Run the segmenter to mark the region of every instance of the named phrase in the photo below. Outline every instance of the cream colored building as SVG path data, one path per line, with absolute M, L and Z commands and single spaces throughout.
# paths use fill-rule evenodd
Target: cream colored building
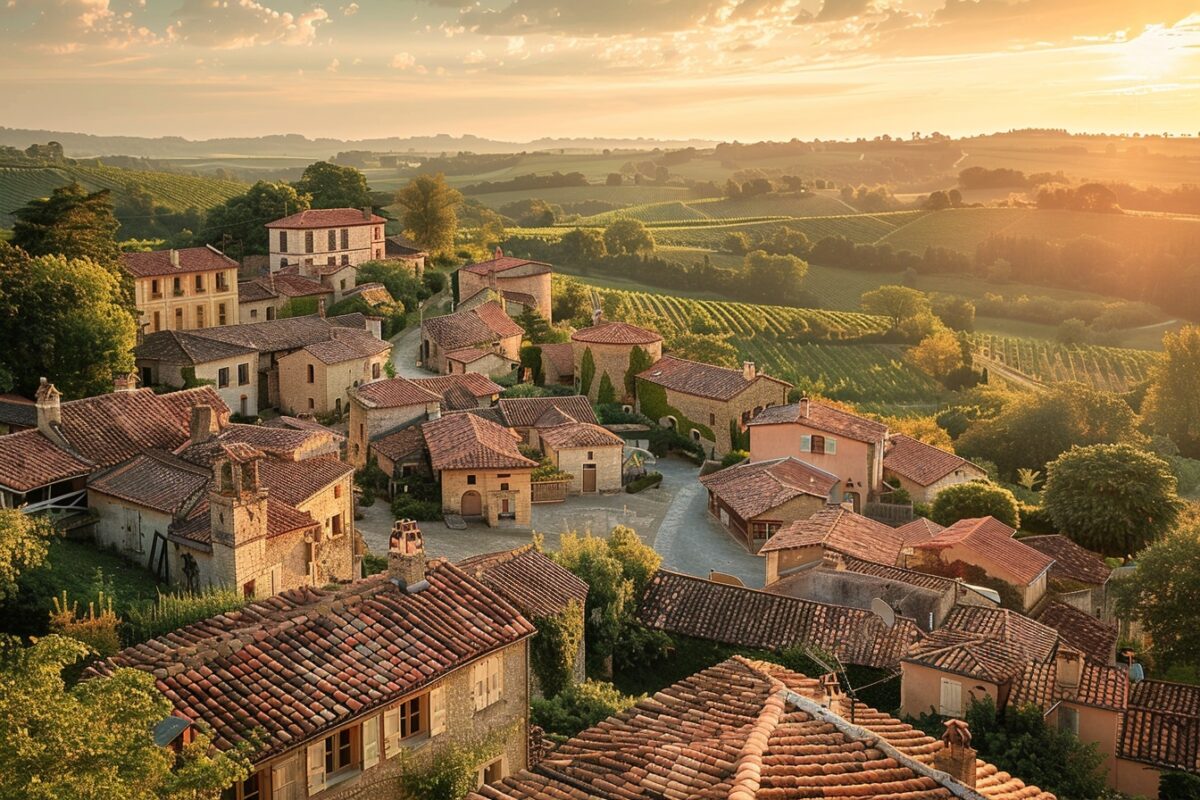
M 569 492 L 585 494 L 620 491 L 623 484 L 622 476 L 624 440 L 599 425 L 579 421 L 556 408 L 545 414 L 535 427 L 537 443 L 558 469 L 572 475 Z
M 470 358 L 474 361 L 480 359 L 480 353 L 494 353 L 509 364 L 518 363 L 524 330 L 508 316 L 498 302 L 490 301 L 479 306 L 445 315 L 423 319 L 421 325 L 422 339 L 420 357 L 422 365 L 442 375 L 449 374 L 451 366 L 450 356 L 464 357 L 464 351 L 471 351 Z M 455 362 L 460 370 L 462 363 Z
M 951 486 L 972 481 L 988 481 L 988 476 L 984 469 L 957 455 L 901 434 L 893 434 L 888 438 L 883 461 L 884 479 L 891 485 L 907 491 L 914 502 L 931 504 L 942 490 Z
M 354 266 L 372 260 L 382 260 L 385 256 L 384 218 L 372 213 L 370 209 L 339 208 L 335 209 L 309 209 L 271 222 L 266 225 L 268 236 L 269 268 L 273 272 L 287 266 L 299 266 L 301 275 L 312 276 L 305 268 L 320 267 Z
M 139 378 L 143 386 L 160 386 L 183 387 L 194 381 L 204 381 L 211 384 L 231 411 L 244 417 L 254 416 L 259 410 L 258 385 L 258 351 L 253 347 L 208 339 L 188 332 L 164 331 L 146 336 L 134 351 Z
M 506 257 L 498 249 L 496 257 L 488 261 L 463 266 L 458 271 L 458 301 L 467 305 L 475 295 L 489 288 L 499 294 L 506 308 L 511 305 L 517 314 L 526 309 L 533 310 L 552 322 L 551 300 L 553 268 L 548 264 L 527 259 Z
M 289 414 L 340 415 L 349 408 L 351 391 L 362 385 L 383 379 L 391 348 L 390 344 L 363 330 L 344 328 L 331 330 L 332 337 L 328 341 L 313 343 L 278 358 L 280 397 L 280 408 Z
M 658 333 L 623 322 L 601 322 L 593 326 L 575 331 L 572 335 L 570 344 L 573 360 L 573 374 L 577 389 L 595 403 L 605 374 L 613 385 L 616 397 L 623 403 L 633 403 L 634 399 L 627 387 L 627 377 L 632 378 L 630 371 L 635 351 L 641 350 L 642 369 L 662 359 L 662 338 Z M 584 368 L 585 360 L 591 358 L 590 376 Z M 554 369 L 556 376 L 561 373 L 561 369 Z M 547 374 L 547 382 L 551 382 L 551 377 Z M 586 378 L 587 386 L 582 386 Z
M 166 330 L 190 330 L 237 324 L 239 320 L 237 263 L 211 246 L 121 254 L 122 267 L 133 277 L 136 303 L 141 328 L 150 333 Z
M 422 428 L 432 468 L 440 479 L 443 507 L 446 513 L 481 519 L 492 527 L 529 527 L 531 523 L 531 474 L 537 463 L 521 454 L 518 448 L 519 437 L 512 431 L 471 412 L 456 412 L 425 423 Z

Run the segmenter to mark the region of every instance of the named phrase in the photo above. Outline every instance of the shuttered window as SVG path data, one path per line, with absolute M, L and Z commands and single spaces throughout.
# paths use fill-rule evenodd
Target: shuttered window
M 326 786 L 325 759 L 325 744 L 323 739 L 308 745 L 307 750 L 307 777 L 308 795 L 313 795 L 324 790 Z
M 801 437 L 800 452 L 811 452 L 812 446 L 812 437 L 809 435 L 802 435 Z
M 272 787 L 271 800 L 302 800 L 305 796 L 303 785 L 301 781 L 301 759 L 297 756 L 293 756 L 285 761 L 275 764 L 271 770 Z
M 377 765 L 380 759 L 379 741 L 380 727 L 380 718 L 378 714 L 364 721 L 362 730 L 363 762 L 363 769 L 367 770 Z
M 478 711 L 488 707 L 501 699 L 503 688 L 503 655 L 497 654 L 476 663 L 473 668 L 474 708 Z
M 429 696 L 430 718 L 430 736 L 437 736 L 445 732 L 447 713 L 444 687 L 439 686 L 432 689 Z
M 942 678 L 940 682 L 940 694 L 939 715 L 953 717 L 960 717 L 962 713 L 961 691 L 962 687 L 960 682 Z

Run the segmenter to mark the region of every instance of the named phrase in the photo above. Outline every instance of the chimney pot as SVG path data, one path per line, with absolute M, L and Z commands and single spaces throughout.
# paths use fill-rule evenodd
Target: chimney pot
M 169 252 L 170 264 L 174 267 L 180 267 L 179 255 L 178 251 L 172 247 Z
M 194 444 L 200 444 L 209 440 L 212 436 L 213 409 L 210 405 L 200 404 L 192 407 L 189 428 L 189 443 Z
M 504 255 L 502 248 L 498 244 L 494 252 L 494 259 L 501 259 Z
M 946 773 L 956 780 L 972 789 L 976 787 L 976 751 L 970 746 L 971 734 L 965 720 L 951 719 L 945 722 L 945 731 L 942 737 L 942 748 L 934 754 L 934 767 Z
M 39 431 L 56 441 L 60 440 L 56 426 L 61 425 L 61 393 L 45 377 L 41 377 L 39 387 L 35 395 L 35 401 L 37 416 L 37 426 Z
M 1083 661 L 1082 655 L 1073 649 L 1060 645 L 1055 658 L 1056 676 L 1056 683 L 1060 689 L 1068 690 L 1073 694 L 1080 684 Z
M 372 217 L 372 211 L 370 207 L 362 207 L 361 210 L 363 219 L 369 221 Z
M 389 579 L 406 593 L 418 593 L 429 586 L 425 576 L 425 554 L 422 535 L 416 521 L 409 519 L 403 519 L 395 521 L 389 541 L 388 564 Z
M 123 392 L 132 392 L 136 390 L 138 381 L 137 374 L 132 372 L 130 373 L 123 373 L 117 374 L 114 378 L 114 392 L 120 393 Z
M 802 418 L 808 418 L 810 409 L 810 399 L 806 396 L 802 396 L 799 402 L 800 406 L 800 414 Z
M 756 366 L 754 361 L 743 361 L 743 375 L 746 381 L 753 381 L 756 376 Z
M 318 298 L 317 307 L 318 314 L 320 318 L 326 318 L 326 301 L 324 297 Z

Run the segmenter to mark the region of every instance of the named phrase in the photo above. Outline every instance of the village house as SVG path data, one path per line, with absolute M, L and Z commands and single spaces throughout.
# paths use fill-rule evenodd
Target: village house
M 630 405 L 635 401 L 630 389 L 637 372 L 662 359 L 662 337 L 657 333 L 625 322 L 603 322 L 572 332 L 571 339 L 572 368 L 569 372 L 576 380 L 577 390 L 594 402 L 598 401 L 599 389 L 607 377 L 613 388 L 617 400 Z M 563 372 L 560 366 L 552 365 L 555 378 L 560 378 Z M 548 375 L 545 382 L 551 382 Z
M 236 324 L 239 320 L 239 301 L 237 275 L 238 264 L 212 246 L 127 253 L 121 253 L 122 269 L 133 277 L 135 303 L 139 313 L 139 327 L 150 332 L 169 330 L 189 330 Z
M 941 742 L 904 723 L 843 695 L 834 674 L 812 679 L 772 663 L 736 656 L 671 685 L 560 745 L 544 761 L 469 795 L 469 800 L 588 800 L 599 796 L 591 787 L 604 787 L 605 798 L 725 798 L 844 797 L 945 800 L 970 797 L 979 800 L 1054 800 L 1053 796 L 976 757 L 966 725 L 959 720 L 948 726 Z
M 987 474 L 982 468 L 954 454 L 902 434 L 892 434 L 886 441 L 883 463 L 883 478 L 891 487 L 906 490 L 914 503 L 932 504 L 938 493 L 947 487 L 972 481 L 988 481 Z
M 1031 614 L 1039 622 L 1058 631 L 1062 641 L 1081 652 L 1090 660 L 1100 664 L 1108 664 L 1114 661 L 1118 636 L 1117 627 L 1075 607 L 1059 601 L 1047 598 Z
M 739 464 L 702 476 L 699 480 L 708 492 L 708 509 L 735 538 L 752 552 L 758 552 L 759 548 L 785 525 L 794 521 L 808 518 L 825 507 L 830 501 L 838 482 L 834 476 L 794 458 L 782 458 L 773 460 Z
M 420 361 L 423 366 L 439 374 L 449 374 L 453 365 L 455 372 L 472 371 L 494 376 L 510 373 L 519 362 L 519 353 L 524 330 L 509 317 L 498 302 L 490 301 L 476 307 L 422 320 Z M 486 358 L 489 353 L 495 358 Z
M 808 518 L 795 521 L 783 527 L 760 548 L 759 553 L 765 556 L 766 584 L 770 584 L 795 571 L 819 565 L 830 551 L 874 563 L 890 566 L 898 565 L 904 544 L 892 528 L 839 506 L 826 506 Z
M 28 398 L 12 393 L 0 394 L 0 435 L 36 428 L 37 424 L 36 408 L 34 402 Z
M 599 424 L 591 404 L 586 397 L 579 395 L 554 395 L 550 396 L 522 398 L 500 398 L 496 404 L 503 424 L 512 429 L 520 436 L 522 442 L 535 447 L 539 446 L 536 428 L 539 422 L 548 412 L 555 411 L 565 414 L 579 422 L 595 425 Z
M 552 321 L 551 293 L 553 270 L 550 264 L 526 259 L 507 257 L 498 249 L 492 260 L 465 265 L 457 271 L 457 298 L 460 305 L 466 304 L 469 309 L 471 299 L 480 292 L 489 290 L 500 295 L 499 303 L 515 317 L 526 310 L 532 310 L 544 317 L 548 323 Z M 489 302 L 498 302 L 495 298 L 489 297 Z
M 269 262 L 269 269 L 272 273 L 289 266 L 298 267 L 301 276 L 313 278 L 339 274 L 341 267 L 354 267 L 367 261 L 384 259 L 385 249 L 384 226 L 387 220 L 372 213 L 370 209 L 334 208 L 305 210 L 267 223 Z M 350 279 L 348 285 L 341 287 L 341 291 L 354 285 L 352 268 L 347 274 Z
M 393 496 L 396 481 L 413 475 L 432 476 L 423 434 L 419 425 L 408 426 L 380 436 L 370 442 L 370 456 L 388 480 L 387 492 L 389 497 Z
M 334 291 L 317 280 L 286 272 L 273 272 L 251 280 L 238 282 L 239 322 L 245 324 L 278 319 L 286 308 L 293 309 L 307 305 L 311 307 L 309 313 L 315 312 L 320 300 L 332 304 Z
M 485 521 L 490 527 L 529 527 L 531 519 L 531 474 L 537 463 L 521 454 L 518 448 L 519 437 L 509 429 L 469 412 L 455 412 L 423 424 L 421 428 L 429 455 L 430 464 L 440 483 L 444 513 Z
M 840 480 L 842 496 L 836 501 L 852 503 L 856 512 L 863 513 L 866 502 L 876 496 L 882 484 L 883 474 L 884 445 L 887 438 L 887 427 L 873 420 L 803 397 L 796 403 L 774 406 L 749 420 L 749 450 L 752 461 L 767 460 L 791 456 L 811 464 L 835 476 Z
M 637 410 L 663 426 L 672 428 L 702 445 L 711 457 L 718 458 L 733 449 L 748 448 L 747 424 L 767 408 L 785 403 L 791 384 L 757 372 L 754 362 L 745 362 L 740 370 L 689 361 L 667 355 L 637 376 Z
M 1062 601 L 1094 616 L 1108 616 L 1107 586 L 1112 570 L 1101 557 L 1060 534 L 1028 536 L 1021 539 L 1021 543 L 1038 551 L 1054 560 L 1048 574 L 1050 592 Z
M 924 571 L 962 571 L 956 564 L 978 568 L 988 577 L 1009 585 L 1015 590 L 1025 611 L 1031 610 L 1046 595 L 1048 571 L 1055 560 L 1014 538 L 1015 529 L 990 516 L 959 521 L 939 533 L 932 539 L 912 545 L 905 566 Z
M 485 376 L 477 373 L 460 374 L 414 378 L 409 379 L 415 384 L 441 396 L 443 412 L 479 409 L 485 409 L 496 405 L 503 388 Z
M 423 277 L 425 266 L 430 254 L 400 234 L 385 237 L 384 261 L 399 262 L 412 271 L 415 277 L 419 278 Z
M 556 407 L 544 413 L 534 425 L 536 443 L 557 469 L 572 476 L 568 488 L 568 492 L 585 494 L 620 491 L 623 483 L 624 439 L 597 424 L 578 420 Z
M 348 405 L 351 391 L 363 384 L 381 380 L 391 352 L 391 344 L 367 331 L 348 328 L 333 328 L 329 340 L 310 344 L 279 357 L 277 361 L 280 387 L 279 408 L 288 414 L 302 413 L 341 416 Z
M 895 533 L 902 539 L 906 548 L 932 539 L 946 528 L 925 517 L 918 516 L 909 522 L 895 529 Z
M 227 407 L 245 418 L 259 412 L 258 350 L 247 345 L 214 340 L 185 331 L 162 331 L 147 336 L 135 347 L 134 352 L 142 384 L 148 387 L 158 385 L 180 388 L 200 382 L 207 382 L 214 387 Z
M 561 566 L 528 543 L 515 549 L 473 556 L 456 563 L 459 569 L 476 578 L 502 597 L 535 625 L 541 618 L 566 619 L 570 614 L 582 631 L 584 620 L 584 613 L 588 592 L 588 585 L 570 571 Z M 578 684 L 586 680 L 586 641 L 581 634 L 577 656 L 573 664 L 572 681 Z M 530 671 L 533 692 L 540 696 L 536 668 Z
M 426 765 L 449 747 L 477 744 L 481 732 L 492 733 L 491 747 L 478 765 L 480 780 L 495 781 L 528 767 L 529 641 L 535 628 L 511 604 L 484 583 L 443 560 L 426 561 L 421 535 L 413 523 L 398 523 L 390 541 L 388 572 L 336 588 L 304 587 L 186 627 L 158 639 L 129 648 L 89 668 L 89 675 L 106 676 L 125 666 L 148 672 L 185 723 L 205 723 L 212 729 L 214 747 L 224 751 L 250 742 L 251 775 L 225 792 L 237 800 L 305 800 L 388 800 L 395 796 L 397 776 L 411 757 Z M 247 711 L 262 710 L 252 717 L 255 738 L 246 726 Z
M 1133 796 L 1159 797 L 1163 800 L 1173 799 L 1158 795 L 1159 779 L 1162 772 L 1181 771 L 1193 774 L 1200 773 L 1200 723 L 1200 687 L 1157 680 L 1144 680 L 1131 685 L 1115 760 L 1115 775 L 1110 772 L 1109 781 L 1117 790 Z
M 545 343 L 537 346 L 541 353 L 543 384 L 547 386 L 574 386 L 574 363 L 573 344 L 568 343 Z

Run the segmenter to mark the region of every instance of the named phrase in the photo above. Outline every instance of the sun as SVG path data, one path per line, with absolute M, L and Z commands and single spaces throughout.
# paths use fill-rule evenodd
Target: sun
M 1128 78 L 1146 81 L 1161 79 L 1174 73 L 1187 48 L 1186 37 L 1179 31 L 1160 25 L 1149 26 L 1137 37 L 1117 45 L 1119 57 Z

